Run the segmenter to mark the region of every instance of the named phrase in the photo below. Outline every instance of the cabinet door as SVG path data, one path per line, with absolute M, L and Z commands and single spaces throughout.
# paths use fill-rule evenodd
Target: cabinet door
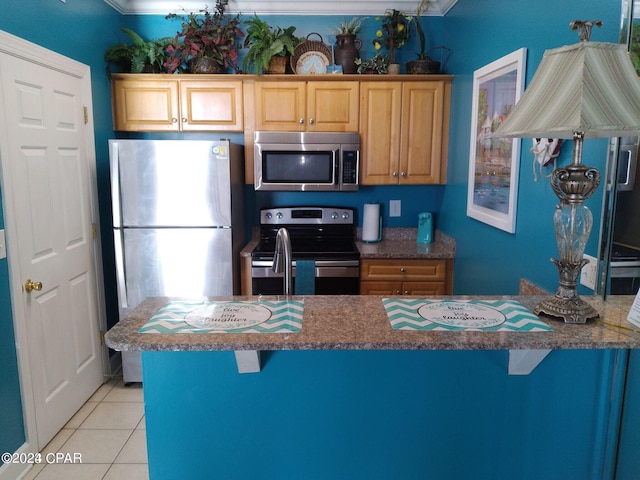
M 146 81 L 124 79 L 117 79 L 112 82 L 112 94 L 114 130 L 121 131 L 179 131 L 178 112 L 178 80 L 168 80 Z
M 311 81 L 307 85 L 306 131 L 341 132 L 357 132 L 359 125 L 359 83 L 355 81 Z
M 407 82 L 403 84 L 402 103 L 402 123 L 400 147 L 400 169 L 399 184 L 435 184 L 440 183 L 440 171 L 442 159 L 443 126 L 444 110 L 444 81 L 430 81 L 428 82 Z
M 181 130 L 186 131 L 232 131 L 239 132 L 243 131 L 243 104 L 242 81 L 180 80 L 180 86 Z
M 299 81 L 289 82 L 267 81 L 256 81 L 255 86 L 255 118 L 256 130 L 279 131 L 304 131 L 306 122 L 305 115 L 306 93 L 306 83 Z
M 384 281 L 362 281 L 360 284 L 360 295 L 398 295 L 402 293 L 402 282 Z
M 361 149 L 360 184 L 367 185 L 398 184 L 399 171 L 401 106 L 402 92 L 402 82 L 362 82 L 360 88 L 360 113 Z

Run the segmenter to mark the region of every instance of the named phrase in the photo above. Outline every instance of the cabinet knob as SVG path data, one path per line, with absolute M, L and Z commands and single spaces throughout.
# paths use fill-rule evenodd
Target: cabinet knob
M 396 171 L 395 170 L 392 174 L 392 176 L 396 177 L 398 176 L 398 172 Z
M 402 173 L 401 171 L 401 176 L 404 177 L 408 176 L 407 175 L 407 173 L 403 171 Z
M 312 117 L 309 121 L 309 124 L 312 125 L 316 122 L 314 120 Z
M 406 268 L 405 267 L 401 267 L 400 270 L 400 272 L 404 273 L 406 272 Z
M 396 292 L 397 295 L 401 294 L 401 292 L 402 291 L 398 290 Z
M 187 118 L 183 117 L 182 119 L 182 123 L 187 123 Z
M 299 124 L 302 125 L 304 124 L 304 118 L 300 118 L 299 120 Z
M 177 118 L 172 118 L 172 123 L 176 123 L 178 122 Z
M 410 292 L 407 290 L 405 290 L 404 294 L 406 295 L 410 295 Z

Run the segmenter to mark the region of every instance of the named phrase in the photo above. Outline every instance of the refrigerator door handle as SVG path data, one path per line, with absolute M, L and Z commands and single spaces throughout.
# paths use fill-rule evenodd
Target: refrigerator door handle
M 121 308 L 128 308 L 128 303 L 126 281 L 124 255 L 124 242 L 122 229 L 114 229 L 114 245 L 116 269 L 117 292 Z
M 111 154 L 110 165 L 112 206 L 113 218 L 113 223 L 115 228 L 123 227 L 122 226 L 120 194 L 119 169 L 119 143 L 113 140 L 110 144 L 110 156 Z

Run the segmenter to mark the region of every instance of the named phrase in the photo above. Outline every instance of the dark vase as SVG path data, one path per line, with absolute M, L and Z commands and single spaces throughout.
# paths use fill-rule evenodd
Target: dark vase
M 336 37 L 336 47 L 334 51 L 334 62 L 337 64 L 342 65 L 344 74 L 353 74 L 357 72 L 357 66 L 354 61 L 359 57 L 359 51 L 362 45 L 360 40 L 356 38 L 356 34 L 338 34 Z
M 208 57 L 202 57 L 195 60 L 192 64 L 191 69 L 192 73 L 199 74 L 213 74 L 222 73 L 222 69 L 220 64 L 215 59 Z

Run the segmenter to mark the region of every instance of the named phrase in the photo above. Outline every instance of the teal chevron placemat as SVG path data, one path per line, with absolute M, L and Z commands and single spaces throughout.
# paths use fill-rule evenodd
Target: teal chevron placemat
M 174 301 L 168 303 L 159 310 L 155 314 L 143 327 L 139 329 L 139 333 L 293 333 L 301 332 L 304 308 L 304 301 L 271 301 L 247 302 L 237 301 L 215 302 L 196 302 Z
M 420 299 L 383 298 L 383 303 L 393 330 L 453 331 L 475 330 L 480 331 L 503 331 L 526 332 L 551 331 L 554 330 L 517 301 L 505 300 L 453 300 L 435 301 Z

